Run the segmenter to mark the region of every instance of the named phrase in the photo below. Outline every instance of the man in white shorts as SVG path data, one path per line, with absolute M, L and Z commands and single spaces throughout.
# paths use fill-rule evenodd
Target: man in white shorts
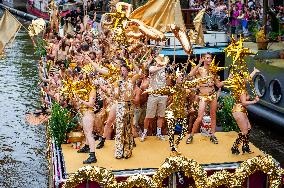
M 141 137 L 141 141 L 143 142 L 147 136 L 147 131 L 150 124 L 150 120 L 156 117 L 157 115 L 157 138 L 162 139 L 160 140 L 165 140 L 164 136 L 162 135 L 161 130 L 165 120 L 165 111 L 167 103 L 167 96 L 165 95 L 151 94 L 148 98 L 147 104 L 146 115 L 144 122 L 144 131 Z M 155 90 L 166 87 L 166 69 L 165 71 L 166 66 L 169 62 L 169 58 L 168 57 L 163 55 L 164 54 L 159 54 L 157 58 L 155 60 L 156 62 L 154 66 L 149 66 L 150 80 L 149 89 Z

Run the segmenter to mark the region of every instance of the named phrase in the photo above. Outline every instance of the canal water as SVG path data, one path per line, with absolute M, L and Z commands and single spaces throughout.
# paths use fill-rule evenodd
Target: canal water
M 38 82 L 36 57 L 33 54 L 33 48 L 30 40 L 25 30 L 21 30 L 18 34 L 14 42 L 10 47 L 6 49 L 6 58 L 0 61 L 0 188 L 11 188 L 15 187 L 28 188 L 43 188 L 47 187 L 48 178 L 47 177 L 46 145 L 45 136 L 45 128 L 43 125 L 39 126 L 31 126 L 25 123 L 25 113 L 33 110 L 39 106 L 38 97 L 39 89 L 36 87 Z M 269 128 L 267 124 L 253 123 L 252 136 L 252 142 L 263 151 L 269 153 L 284 166 L 284 139 L 281 133 Z
M 39 126 L 31 126 L 25 123 L 25 113 L 33 110 L 39 105 L 38 100 L 38 95 L 39 91 L 36 87 L 38 82 L 37 64 L 33 52 L 33 48 L 26 31 L 22 29 L 18 34 L 14 42 L 10 47 L 6 49 L 6 58 L 1 60 L 0 61 L 0 188 L 12 188 L 16 187 L 27 188 L 43 188 L 47 187 L 47 168 L 46 153 L 45 128 L 43 125 Z

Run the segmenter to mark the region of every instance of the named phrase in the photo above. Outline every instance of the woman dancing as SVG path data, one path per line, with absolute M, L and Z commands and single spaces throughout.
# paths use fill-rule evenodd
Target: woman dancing
M 246 89 L 246 79 L 242 79 L 242 75 L 235 74 L 233 78 L 229 78 L 230 82 L 238 86 L 233 89 L 233 93 L 236 100 L 236 102 L 234 106 L 233 107 L 232 112 L 233 116 L 236 121 L 241 132 L 238 134 L 238 138 L 235 141 L 231 149 L 232 153 L 236 155 L 240 154 L 239 147 L 243 142 L 242 151 L 244 153 L 252 153 L 249 147 L 249 138 L 251 127 L 247 114 L 247 106 L 253 104 L 257 103 L 259 101 L 259 97 L 257 95 L 253 101 L 249 100 L 250 98 Z M 260 72 L 256 69 L 254 69 L 254 70 L 250 75 L 251 79 L 257 72 Z

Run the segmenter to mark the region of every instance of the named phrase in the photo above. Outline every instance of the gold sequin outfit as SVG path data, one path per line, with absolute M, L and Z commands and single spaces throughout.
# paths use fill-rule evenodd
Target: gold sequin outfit
M 115 157 L 118 158 L 127 158 L 131 157 L 133 148 L 133 136 L 132 132 L 133 116 L 134 113 L 132 101 L 124 101 L 125 98 L 131 99 L 133 95 L 133 84 L 132 84 L 130 79 L 126 80 L 123 80 L 119 81 L 119 89 L 120 93 L 117 105 L 116 114 L 116 126 L 115 147 Z
M 232 111 L 232 113 L 237 112 L 241 112 L 247 114 L 247 110 L 241 103 L 237 103 L 233 106 Z
M 210 92 L 209 94 L 199 94 L 198 97 L 201 101 L 208 102 L 210 102 L 217 98 L 217 94 L 216 91 L 212 91 L 214 92 Z
M 181 84 L 176 84 L 175 86 L 171 87 L 168 86 L 163 88 L 148 92 L 151 94 L 172 95 L 173 99 L 173 101 L 166 111 L 166 118 L 168 129 L 168 133 L 170 145 L 171 149 L 178 145 L 185 135 L 187 130 L 187 126 L 186 99 L 187 95 L 185 87 L 186 88 L 190 88 L 194 87 L 199 83 L 197 82 L 192 82 L 188 81 Z M 182 131 L 175 142 L 174 141 L 174 131 L 176 124 L 178 124 L 182 126 Z

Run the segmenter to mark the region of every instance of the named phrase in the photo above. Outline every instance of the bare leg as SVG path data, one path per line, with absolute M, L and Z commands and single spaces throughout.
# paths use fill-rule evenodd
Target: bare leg
M 217 103 L 217 98 L 216 98 L 210 102 L 210 109 L 211 125 L 211 132 L 214 134 L 216 130 L 216 119 Z
M 193 127 L 191 133 L 187 139 L 186 142 L 186 144 L 188 144 L 192 143 L 193 139 L 194 132 L 195 133 L 196 133 L 199 127 L 201 122 L 204 115 L 205 110 L 206 106 L 206 102 L 202 100 L 201 101 L 200 99 L 199 104 L 198 116 L 193 125 Z
M 251 151 L 249 147 L 248 129 L 250 126 L 250 124 L 248 118 L 246 114 L 242 112 L 236 112 L 234 113 L 233 114 L 233 115 L 235 119 L 237 122 L 238 126 L 240 129 L 242 133 L 242 137 L 243 145 L 242 149 L 243 153 L 251 153 Z
M 144 130 L 141 137 L 140 141 L 143 142 L 147 136 L 147 132 L 150 125 L 150 123 L 152 119 L 153 118 L 149 118 L 145 117 L 144 122 Z
M 157 122 L 157 126 L 158 128 L 162 128 L 165 120 L 165 117 L 158 117 Z
M 109 139 L 107 140 L 111 139 L 111 135 L 113 130 L 112 126 L 115 121 L 116 117 L 116 111 L 117 105 L 115 104 L 111 107 L 108 118 L 106 122 L 106 124 L 104 128 L 104 131 L 103 138 Z
M 94 120 L 94 114 L 91 112 L 87 112 L 89 111 L 85 112 L 83 118 L 82 117 L 82 122 L 84 130 L 84 131 L 86 138 L 86 145 L 88 142 L 88 144 L 90 148 L 90 152 L 94 152 L 95 150 L 95 139 L 93 137 L 93 133 L 92 135 L 93 130 Z
M 191 133 L 193 136 L 195 132 L 196 133 L 199 127 L 201 122 L 202 122 L 202 118 L 203 118 L 206 106 L 207 103 L 205 101 L 201 100 L 200 101 L 199 103 L 198 116 L 193 125 L 192 131 Z
M 242 112 L 235 112 L 234 111 L 233 116 L 235 119 L 238 125 L 238 126 L 243 134 L 247 134 L 248 132 L 248 125 L 247 121 L 248 121 L 246 114 Z

